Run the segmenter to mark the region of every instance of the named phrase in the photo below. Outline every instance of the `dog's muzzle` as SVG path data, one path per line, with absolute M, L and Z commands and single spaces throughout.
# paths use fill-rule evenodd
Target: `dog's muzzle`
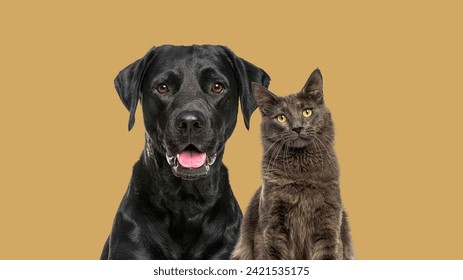
M 187 180 L 194 180 L 199 178 L 208 176 L 210 171 L 210 167 L 215 163 L 217 156 L 216 152 L 210 155 L 206 154 L 193 149 L 185 149 L 185 150 L 176 155 L 169 155 L 166 151 L 166 157 L 167 161 L 172 168 L 175 176 L 180 177 Z

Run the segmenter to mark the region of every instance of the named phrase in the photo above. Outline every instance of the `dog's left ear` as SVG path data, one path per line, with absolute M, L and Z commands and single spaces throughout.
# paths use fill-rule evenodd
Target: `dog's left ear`
M 271 79 L 269 75 L 262 69 L 256 66 L 237 56 L 228 48 L 224 47 L 230 58 L 235 71 L 235 73 L 239 86 L 239 95 L 241 108 L 244 119 L 245 125 L 248 130 L 250 126 L 250 118 L 257 106 L 252 94 L 252 83 L 257 83 L 262 85 L 266 88 L 268 88 Z
M 145 73 L 154 56 L 155 48 L 156 47 L 152 47 L 142 58 L 137 60 L 119 72 L 114 81 L 117 92 L 121 100 L 130 113 L 128 128 L 129 132 L 131 130 L 134 124 L 135 120 L 135 113 L 141 94 L 141 85 Z

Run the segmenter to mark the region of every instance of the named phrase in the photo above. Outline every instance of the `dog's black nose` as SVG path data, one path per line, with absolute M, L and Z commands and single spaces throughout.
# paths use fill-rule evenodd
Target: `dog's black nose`
M 181 131 L 183 133 L 188 133 L 197 132 L 201 131 L 204 127 L 205 123 L 205 120 L 203 116 L 200 112 L 194 111 L 185 111 L 181 113 L 177 117 L 176 121 L 176 125 L 177 129 Z

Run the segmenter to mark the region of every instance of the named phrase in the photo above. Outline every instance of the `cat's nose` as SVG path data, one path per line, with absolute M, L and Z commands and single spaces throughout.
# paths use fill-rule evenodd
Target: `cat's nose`
M 299 134 L 300 134 L 301 131 L 303 127 L 302 126 L 298 126 L 296 127 L 292 127 L 292 130 Z

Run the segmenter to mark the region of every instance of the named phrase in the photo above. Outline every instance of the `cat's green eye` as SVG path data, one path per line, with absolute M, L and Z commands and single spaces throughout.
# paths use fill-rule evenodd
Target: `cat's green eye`
M 277 116 L 277 118 L 278 122 L 283 123 L 287 121 L 287 119 L 285 115 L 281 115 Z
M 311 116 L 312 114 L 312 110 L 310 109 L 305 109 L 302 114 L 303 114 L 304 117 L 307 118 Z

